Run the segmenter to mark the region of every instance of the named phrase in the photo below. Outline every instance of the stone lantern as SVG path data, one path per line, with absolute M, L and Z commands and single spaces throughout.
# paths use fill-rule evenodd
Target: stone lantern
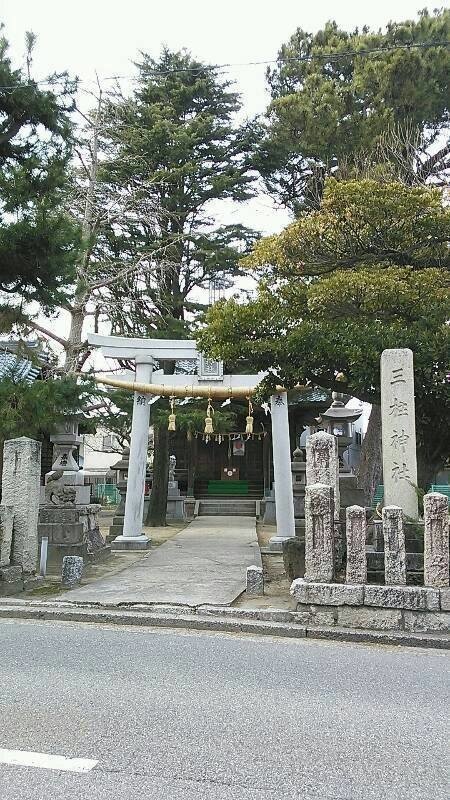
M 113 522 L 109 529 L 107 538 L 107 542 L 113 541 L 116 537 L 123 534 L 125 507 L 129 461 L 130 448 L 125 448 L 120 459 L 109 469 L 117 471 L 117 478 L 116 482 L 117 488 L 120 494 L 120 501 L 113 518 Z
M 347 409 L 343 400 L 344 395 L 334 391 L 331 396 L 333 401 L 331 405 L 317 420 L 324 430 L 336 437 L 338 444 L 339 461 L 341 466 L 343 465 L 343 454 L 352 441 L 352 425 L 362 414 L 362 408 L 356 409 Z

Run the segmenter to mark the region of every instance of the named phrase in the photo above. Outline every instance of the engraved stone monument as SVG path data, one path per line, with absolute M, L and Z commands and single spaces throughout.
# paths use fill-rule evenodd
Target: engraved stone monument
M 424 586 L 441 587 L 449 586 L 449 512 L 447 496 L 436 492 L 424 495 L 424 517 L 425 521 L 424 542 Z
M 346 530 L 347 552 L 346 579 L 346 583 L 353 584 L 365 584 L 367 580 L 366 539 L 366 513 L 365 508 L 355 505 L 346 508 Z
M 383 351 L 381 358 L 381 400 L 384 503 L 387 506 L 396 505 L 401 507 L 405 516 L 416 521 L 418 517 L 418 503 L 416 491 L 417 476 L 413 359 L 413 352 L 408 349 L 391 349 Z
M 37 530 L 40 494 L 41 443 L 26 437 L 19 438 L 5 441 L 2 482 L 2 501 L 5 506 L 11 506 L 13 510 L 13 541 L 11 559 L 15 565 L 20 565 L 25 573 L 34 573 L 37 565 L 38 549 L 38 539 Z
M 333 487 L 334 499 L 334 516 L 337 521 L 339 518 L 340 505 L 339 490 L 339 471 L 338 448 L 336 439 L 333 435 L 320 431 L 309 437 L 306 444 L 306 485 L 321 483 Z
M 384 542 L 385 576 L 385 584 L 389 585 L 402 585 L 406 584 L 406 559 L 402 509 L 397 506 L 385 506 L 382 511 L 382 519 Z
M 310 581 L 328 582 L 333 581 L 334 573 L 334 511 L 333 490 L 330 486 L 320 483 L 306 486 L 305 513 L 305 578 Z

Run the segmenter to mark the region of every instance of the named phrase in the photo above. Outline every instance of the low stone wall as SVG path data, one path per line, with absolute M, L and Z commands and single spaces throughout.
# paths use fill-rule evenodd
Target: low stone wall
M 299 622 L 311 626 L 331 626 L 366 629 L 418 631 L 450 631 L 450 589 L 412 586 L 324 583 L 296 579 L 291 586 L 291 594 L 297 602 L 296 608 Z

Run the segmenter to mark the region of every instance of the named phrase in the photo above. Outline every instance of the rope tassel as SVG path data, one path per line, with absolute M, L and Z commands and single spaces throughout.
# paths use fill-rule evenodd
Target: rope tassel
M 211 398 L 209 398 L 205 420 L 205 426 L 204 433 L 208 435 L 213 433 L 214 431 L 212 417 L 211 415 L 215 413 L 211 403 Z
M 175 431 L 176 429 L 176 415 L 174 412 L 175 400 L 173 397 L 170 399 L 171 413 L 169 414 L 168 421 L 168 430 L 171 431 Z
M 253 432 L 253 426 L 254 422 L 253 413 L 253 408 L 250 398 L 248 401 L 248 415 L 246 418 L 246 428 L 245 433 L 248 434 L 252 434 Z

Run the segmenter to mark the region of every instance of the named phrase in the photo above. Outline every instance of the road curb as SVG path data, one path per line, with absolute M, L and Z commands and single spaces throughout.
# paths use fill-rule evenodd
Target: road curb
M 195 607 L 164 604 L 131 604 L 124 606 L 103 606 L 99 604 L 86 604 L 64 601 L 58 603 L 47 601 L 33 601 L 8 599 L 0 602 L 0 618 L 45 621 L 61 621 L 165 628 L 232 633 L 242 633 L 291 638 L 325 639 L 358 643 L 367 643 L 441 649 L 450 649 L 450 637 L 443 633 L 414 633 L 410 632 L 305 626 L 296 621 L 296 612 L 273 609 L 243 609 L 207 605 Z

